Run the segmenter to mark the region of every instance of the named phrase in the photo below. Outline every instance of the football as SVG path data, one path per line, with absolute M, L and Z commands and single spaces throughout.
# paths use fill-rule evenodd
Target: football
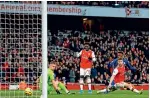
M 25 91 L 25 95 L 27 96 L 31 96 L 33 92 L 34 91 L 30 88 L 26 88 Z

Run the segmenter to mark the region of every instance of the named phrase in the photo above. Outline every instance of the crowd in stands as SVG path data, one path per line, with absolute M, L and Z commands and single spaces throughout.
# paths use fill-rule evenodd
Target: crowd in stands
M 148 43 L 149 45 L 148 38 L 148 32 L 128 31 L 106 31 L 102 32 L 98 35 L 94 33 L 90 32 L 86 32 L 86 33 L 78 31 L 70 31 L 65 30 L 63 31 L 58 31 L 57 33 L 55 32 L 54 36 L 52 38 L 51 43 L 53 46 L 69 48 L 71 50 L 75 52 L 79 52 L 80 50 L 84 48 L 84 42 L 85 40 L 89 40 L 91 44 L 90 45 L 90 49 L 92 49 L 95 53 L 97 60 L 93 65 L 92 68 L 91 73 L 92 83 L 108 84 L 108 81 L 110 77 L 110 72 L 107 66 L 113 59 L 117 57 L 117 49 L 120 48 L 122 49 L 125 55 L 125 58 L 127 58 L 132 66 L 133 66 L 137 69 L 136 73 L 132 72 L 128 69 L 125 76 L 126 81 L 129 82 L 137 84 L 146 83 L 150 82 L 149 81 L 149 68 L 148 64 L 149 56 L 149 50 Z M 58 79 L 63 81 L 64 79 L 69 82 L 78 82 L 79 80 L 79 66 L 80 58 L 77 58 L 71 51 L 69 55 L 64 53 L 64 51 L 59 52 L 61 53 L 57 52 L 56 54 L 51 53 L 48 58 L 50 58 L 48 62 L 53 61 L 57 62 L 58 67 L 56 71 L 55 72 Z M 64 37 L 63 36 L 63 34 L 67 34 Z
M 24 80 L 29 83 L 32 83 L 36 81 L 38 76 L 40 75 L 42 70 L 41 69 L 41 36 L 36 33 L 19 33 L 21 34 L 15 33 L 16 34 L 12 33 L 6 32 L 1 35 L 1 37 L 2 37 L 0 41 L 1 45 L 0 46 L 0 82 L 4 82 L 8 83 L 9 82 L 13 83 L 17 83 Z
M 1 24 L 0 35 L 0 82 L 5 83 L 17 83 L 21 81 L 25 81 L 28 83 L 34 83 L 40 75 L 42 71 L 41 66 L 42 68 L 41 59 L 42 55 L 41 54 L 41 35 L 40 28 L 37 28 L 38 25 L 41 24 L 39 20 L 37 20 L 37 14 L 36 16 L 32 15 L 24 15 L 24 17 L 27 19 L 18 23 L 18 19 L 21 20 L 22 20 L 23 16 L 17 14 L 1 14 L 1 21 L 0 26 Z M 34 25 L 29 25 L 28 22 L 32 22 L 30 23 Z M 24 29 L 22 28 L 24 25 Z M 7 24 L 6 22 L 7 20 Z
M 58 67 L 55 71 L 56 76 L 58 80 L 69 82 L 79 82 L 79 66 L 80 58 L 77 58 L 75 54 L 84 48 L 84 41 L 87 40 L 91 42 L 90 47 L 95 53 L 97 60 L 92 67 L 91 73 L 92 83 L 104 84 L 108 84 L 109 79 L 111 74 L 107 66 L 113 59 L 117 57 L 117 49 L 122 48 L 124 52 L 125 56 L 133 66 L 138 70 L 135 74 L 128 69 L 125 76 L 127 82 L 136 83 L 136 84 L 147 83 L 149 82 L 149 70 L 148 61 L 149 57 L 148 36 L 148 32 L 126 31 L 109 31 L 111 30 L 100 32 L 100 34 L 96 34 L 92 32 L 84 32 L 68 30 L 60 31 L 54 34 L 51 31 L 52 35 L 51 41 L 49 41 L 51 46 L 56 47 L 63 47 L 72 50 L 66 54 L 65 51 L 60 51 L 55 53 L 50 51 L 53 51 L 48 49 L 48 60 L 49 62 L 53 61 L 57 62 Z M 24 80 L 29 83 L 34 83 L 40 75 L 42 70 L 41 69 L 41 35 L 36 32 L 34 33 L 11 33 L 8 31 L 1 34 L 0 55 L 1 59 L 0 60 L 0 82 L 4 82 L 8 83 L 9 82 L 16 83 Z M 28 38 L 30 39 L 25 39 Z
M 57 62 L 58 67 L 55 71 L 56 76 L 58 80 L 69 82 L 78 82 L 80 77 L 79 76 L 79 66 L 80 58 L 77 58 L 75 54 L 84 48 L 84 43 L 86 39 L 91 43 L 90 47 L 95 53 L 97 60 L 92 67 L 91 73 L 92 83 L 108 84 L 108 81 L 110 77 L 110 72 L 107 66 L 113 59 L 117 57 L 117 52 L 118 48 L 124 49 L 123 50 L 126 58 L 128 59 L 132 66 L 136 67 L 137 71 L 138 72 L 134 73 L 127 69 L 126 76 L 126 81 L 133 83 L 149 83 L 149 64 L 148 66 L 149 60 L 149 49 L 148 45 L 149 43 L 148 38 L 149 32 L 141 31 L 116 31 L 114 30 L 102 31 L 98 34 L 90 31 L 85 31 L 61 30 L 56 31 L 50 31 L 49 37 L 52 37 L 48 41 L 48 45 L 54 47 L 60 48 L 64 47 L 68 52 L 62 50 L 60 51 L 54 52 L 53 49 L 48 48 L 48 62 L 54 61 Z M 36 15 L 24 15 L 22 16 L 17 14 L 13 15 L 10 14 L 6 15 L 1 14 L 0 44 L 0 82 L 7 83 L 17 83 L 23 80 L 29 83 L 35 83 L 37 79 L 41 74 L 42 69 L 41 56 L 42 58 L 41 50 L 42 52 L 41 45 L 41 34 L 40 30 L 41 24 L 40 17 Z M 25 17 L 26 18 L 23 22 L 21 19 Z M 19 18 L 20 22 L 17 20 Z M 24 30 L 22 26 L 24 26 Z
M 99 6 L 114 7 L 126 7 L 126 6 L 130 8 L 149 8 L 149 1 L 48 1 L 48 4 L 55 4 L 70 5 L 78 5 L 93 6 Z

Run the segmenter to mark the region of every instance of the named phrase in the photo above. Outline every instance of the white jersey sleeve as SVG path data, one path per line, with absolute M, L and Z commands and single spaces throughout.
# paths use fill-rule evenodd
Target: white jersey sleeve
M 92 50 L 92 61 L 96 61 L 96 58 L 94 52 Z
M 77 52 L 76 56 L 79 57 L 80 57 L 82 53 L 82 49 L 79 53 Z
M 112 75 L 116 75 L 115 76 L 118 74 L 118 70 L 119 69 L 115 68 Z

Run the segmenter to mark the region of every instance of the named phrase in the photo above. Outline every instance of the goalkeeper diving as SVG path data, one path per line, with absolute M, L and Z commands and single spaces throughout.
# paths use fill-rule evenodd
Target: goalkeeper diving
M 55 64 L 50 64 L 48 69 L 47 72 L 48 72 L 47 75 L 47 79 L 48 79 L 47 83 L 48 89 L 47 87 L 48 94 L 49 94 L 53 93 L 51 92 L 55 90 L 57 94 L 62 94 L 61 91 L 61 90 L 65 92 L 67 94 L 73 94 L 75 93 L 70 93 L 69 89 L 68 91 L 64 84 L 56 80 L 55 81 L 55 76 L 54 71 L 57 65 Z M 40 89 L 42 92 L 42 76 L 39 76 L 41 77 L 37 80 L 39 83 Z

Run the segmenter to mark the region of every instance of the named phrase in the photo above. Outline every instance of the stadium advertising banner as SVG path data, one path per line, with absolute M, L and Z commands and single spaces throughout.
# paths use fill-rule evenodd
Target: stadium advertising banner
M 96 7 L 92 6 L 94 7 L 85 6 L 65 5 L 66 6 L 62 5 L 54 5 L 48 4 L 48 9 L 47 7 L 48 13 L 48 14 L 57 15 L 69 15 L 86 16 L 93 16 L 110 17 L 115 17 L 138 18 L 149 18 L 149 9 L 145 9 L 139 8 L 141 9 L 136 8 L 132 9 L 120 8 L 102 7 Z M 6 4 L 6 2 L 4 6 L 4 3 L 0 3 L 0 12 L 18 13 L 32 13 L 39 14 L 41 13 L 41 9 L 40 5 L 28 4 L 14 4 L 16 3 L 12 4 Z

